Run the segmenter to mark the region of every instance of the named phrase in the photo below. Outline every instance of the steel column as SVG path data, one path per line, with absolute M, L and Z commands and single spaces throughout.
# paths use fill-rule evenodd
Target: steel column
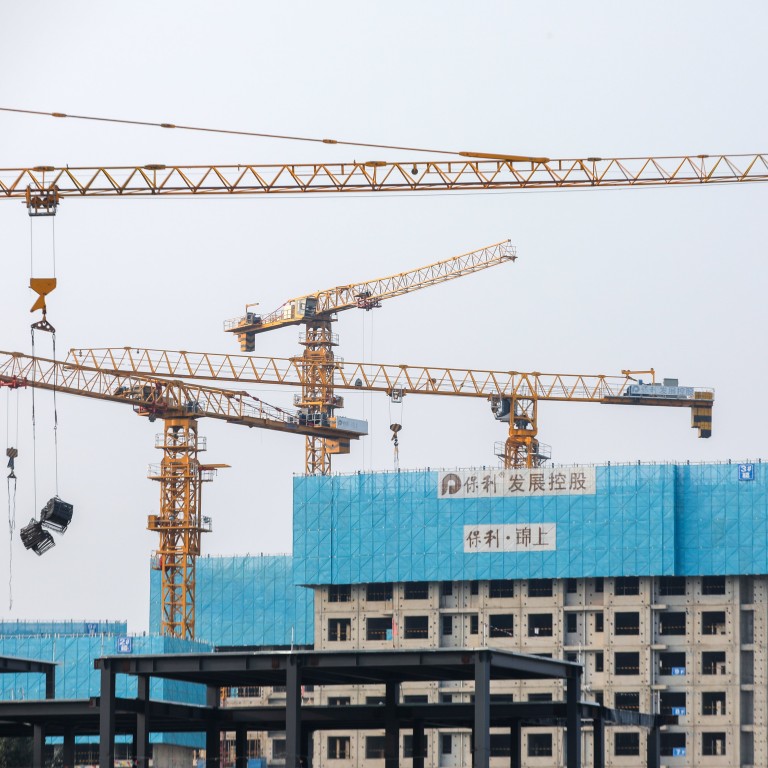
M 150 728 L 148 710 L 149 712 L 149 701 L 150 681 L 149 677 L 140 674 L 137 678 L 137 697 L 139 706 L 136 717 L 136 725 L 134 743 L 134 755 L 138 768 L 147 768 L 149 761 L 149 734 Z
M 659 768 L 660 764 L 660 729 L 657 716 L 654 720 L 654 726 L 649 730 L 647 738 L 647 768 Z
M 581 719 L 579 709 L 579 702 L 581 694 L 581 668 L 575 668 L 567 680 L 566 703 L 566 725 L 567 729 L 566 738 L 566 764 L 568 768 L 581 768 Z
M 476 656 L 475 665 L 475 680 L 473 762 L 474 768 L 489 768 L 490 754 L 490 675 L 491 671 L 490 654 L 486 651 L 479 651 Z
M 307 727 L 302 727 L 301 732 L 301 740 L 302 768 L 311 768 L 313 757 L 313 739 L 314 731 Z
M 45 699 L 55 699 L 55 668 L 48 668 L 45 673 Z
M 43 764 L 43 752 L 45 741 L 45 733 L 44 726 L 40 723 L 34 723 L 33 728 L 33 752 L 32 759 L 34 768 L 42 768 Z
M 301 672 L 298 658 L 293 654 L 287 658 L 286 675 L 286 768 L 298 768 L 301 752 Z
M 243 726 L 239 726 L 235 732 L 235 768 L 247 768 L 247 763 L 248 759 L 247 752 L 247 727 Z
M 399 686 L 397 682 L 386 682 L 384 721 L 385 719 L 385 768 L 399 768 L 399 724 L 396 711 L 397 710 Z
M 412 768 L 424 768 L 425 736 L 423 722 L 415 720 L 413 724 L 412 737 L 412 748 L 413 752 L 412 763 Z
M 602 717 L 598 716 L 593 719 L 593 764 L 594 768 L 604 768 L 605 750 L 605 741 L 604 722 Z
M 219 725 L 215 719 L 216 713 L 208 723 L 206 729 L 205 741 L 206 757 L 206 768 L 219 768 L 220 762 L 221 742 Z M 216 711 L 220 705 L 220 689 L 216 686 L 207 686 L 206 693 L 206 705 Z
M 522 768 L 522 748 L 521 725 L 519 720 L 515 720 L 510 729 L 510 768 Z
M 74 768 L 75 764 L 75 748 L 74 733 L 69 729 L 65 731 L 63 739 L 63 749 L 62 756 L 63 768 Z
M 115 673 L 109 664 L 105 663 L 101 670 L 100 698 L 99 711 L 99 768 L 114 768 L 115 715 Z

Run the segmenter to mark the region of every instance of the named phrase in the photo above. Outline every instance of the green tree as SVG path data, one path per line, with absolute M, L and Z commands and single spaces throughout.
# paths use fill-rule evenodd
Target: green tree
M 13 738 L 0 738 L 0 768 L 29 768 L 32 764 L 32 739 L 27 737 Z

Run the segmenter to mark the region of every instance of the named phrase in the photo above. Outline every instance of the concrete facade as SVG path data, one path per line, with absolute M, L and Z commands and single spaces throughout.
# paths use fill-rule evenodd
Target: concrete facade
M 768 576 L 639 577 L 386 583 L 315 587 L 315 646 L 316 650 L 491 647 L 582 662 L 585 668 L 584 698 L 617 708 L 678 715 L 679 725 L 666 728 L 661 735 L 662 765 L 692 768 L 768 766 L 768 621 Z M 314 747 L 315 765 L 329 768 L 380 767 L 383 731 L 317 734 Z M 471 765 L 471 733 L 463 729 L 427 730 L 426 766 L 445 768 Z M 563 734 L 555 728 L 525 728 L 523 735 L 523 763 L 530 768 L 565 765 Z M 606 732 L 606 767 L 619 768 L 642 765 L 647 736 L 643 729 L 610 726 Z M 472 701 L 472 683 L 403 684 L 401 700 L 415 702 Z M 332 687 L 305 691 L 306 703 L 362 704 L 375 702 L 385 695 L 382 687 Z M 502 700 L 564 699 L 563 684 L 522 681 L 494 684 L 492 696 Z M 281 764 L 283 734 L 251 734 L 251 754 Z M 500 734 L 492 742 L 492 765 L 509 765 L 507 738 Z M 254 703 L 283 703 L 282 692 L 263 688 Z M 412 764 L 408 736 L 401 739 L 401 765 Z M 588 765 L 592 755 L 591 734 L 585 733 L 583 752 Z

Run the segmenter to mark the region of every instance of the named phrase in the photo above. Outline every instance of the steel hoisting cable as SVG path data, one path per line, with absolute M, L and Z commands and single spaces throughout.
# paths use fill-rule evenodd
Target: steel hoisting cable
M 54 424 L 54 458 L 55 480 L 55 495 L 59 497 L 59 472 L 58 449 L 58 420 L 57 397 L 57 384 L 58 366 L 54 365 L 53 386 Z M 53 275 L 56 279 L 56 259 L 55 236 L 55 217 L 52 218 L 52 257 Z M 53 359 L 55 364 L 56 358 L 56 330 L 52 331 L 52 345 Z
M 59 477 L 58 444 L 58 426 L 57 395 L 57 372 L 58 366 L 55 365 L 56 357 L 56 334 L 54 330 L 52 334 L 52 346 L 54 366 L 53 388 L 54 420 L 54 459 L 55 481 L 55 496 L 59 497 Z
M 10 446 L 10 399 L 11 395 L 10 387 L 7 391 L 6 404 L 6 454 L 9 459 L 8 464 L 10 471 L 7 477 L 8 514 L 9 534 L 9 578 L 8 582 L 9 604 L 9 611 L 13 606 L 13 541 L 16 525 L 16 502 L 17 480 L 14 470 L 14 461 L 18 451 Z M 16 430 L 15 445 L 18 446 L 19 404 L 18 394 L 16 394 Z
M 37 520 L 37 472 L 36 449 L 36 424 L 35 389 L 36 365 L 33 363 L 31 370 L 31 380 L 32 384 L 31 389 L 32 413 L 32 436 L 33 458 L 33 518 Z M 34 328 L 31 328 L 31 335 L 32 355 L 33 361 L 36 357 L 35 348 L 35 335 Z
M 54 462 L 55 484 L 55 496 L 59 497 L 58 444 L 58 420 L 57 397 L 57 384 L 58 368 L 54 365 L 53 381 L 54 425 L 53 429 L 54 435 Z M 37 507 L 37 477 L 36 454 L 36 411 L 35 388 L 33 383 L 32 390 L 32 421 L 33 443 L 33 475 L 35 520 Z M 55 221 L 55 217 L 52 221 L 52 259 L 53 277 L 56 278 Z M 30 245 L 31 249 L 30 260 L 30 279 L 33 275 L 34 269 L 32 234 L 33 230 L 30 218 Z M 53 361 L 56 360 L 56 331 L 51 329 Z M 33 324 L 31 331 L 32 357 L 36 358 L 35 341 L 35 328 Z M 32 381 L 34 382 L 36 368 L 33 364 L 32 371 Z

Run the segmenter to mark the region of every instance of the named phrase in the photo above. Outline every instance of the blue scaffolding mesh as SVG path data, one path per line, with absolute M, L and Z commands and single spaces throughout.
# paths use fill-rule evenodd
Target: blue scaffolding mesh
M 294 585 L 292 557 L 281 555 L 258 555 L 260 556 L 208 557 L 198 559 L 196 574 L 196 637 L 216 646 L 243 645 L 305 645 L 313 643 L 314 602 L 312 590 Z M 161 585 L 159 571 L 151 571 L 150 627 L 152 632 L 159 632 Z
M 728 464 L 686 465 L 627 465 L 595 467 L 595 493 L 576 495 L 438 498 L 438 471 L 297 477 L 294 481 L 294 581 L 306 585 L 397 581 L 547 578 L 636 575 L 712 575 L 768 572 L 766 466 L 759 463 L 746 465 Z M 466 526 L 481 532 L 518 524 L 556 524 L 556 549 L 543 551 L 465 551 Z
M 84 635 L 64 634 L 36 635 L 25 633 L 22 625 L 22 634 L 16 637 L 6 635 L 0 639 L 0 655 L 56 662 L 56 699 L 82 699 L 100 695 L 100 679 L 98 670 L 94 670 L 93 659 L 120 653 L 147 654 L 201 652 L 211 650 L 207 644 L 156 636 L 135 636 L 119 634 Z M 2 674 L 0 678 L 0 700 L 45 699 L 45 678 L 39 674 Z M 151 695 L 153 699 L 191 703 L 205 703 L 205 688 L 172 681 L 152 680 Z M 130 697 L 137 695 L 135 678 L 119 674 L 116 683 L 116 695 Z
M 78 635 L 124 635 L 128 633 L 127 622 L 103 621 L 76 621 L 72 620 L 60 621 L 19 621 L 1 620 L 0 625 L 0 637 L 9 636 L 19 637 L 24 636 L 46 636 L 63 634 Z
M 157 636 L 132 636 L 124 633 L 127 624 L 118 622 L 4 622 L 4 632 L 0 639 L 0 655 L 57 662 L 55 695 L 57 699 L 86 699 L 100 694 L 100 672 L 94 669 L 93 660 L 101 656 L 126 653 L 145 654 L 204 652 L 211 650 L 207 644 Z M 2 674 L 0 678 L 0 700 L 37 700 L 45 698 L 45 677 L 40 674 Z M 153 699 L 193 704 L 204 704 L 206 699 L 204 686 L 168 680 L 154 679 L 151 684 L 150 695 Z M 204 737 L 199 734 L 168 734 L 153 734 L 152 742 L 199 748 L 204 746 Z M 135 697 L 137 693 L 136 677 L 124 675 L 116 675 L 116 696 L 121 697 Z M 67 631 L 82 626 L 92 631 L 94 623 L 103 628 L 117 629 L 117 633 L 87 634 L 72 634 Z M 17 636 L 10 635 L 10 629 L 14 625 L 18 631 Z M 50 634 L 43 632 L 47 628 L 57 630 Z

